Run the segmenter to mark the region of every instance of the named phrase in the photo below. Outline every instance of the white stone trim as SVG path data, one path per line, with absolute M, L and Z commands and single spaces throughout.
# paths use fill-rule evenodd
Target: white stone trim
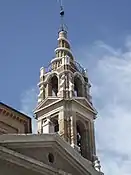
M 43 77 L 45 73 L 44 67 L 41 67 L 40 70 L 40 77 Z
M 65 41 L 70 45 L 69 39 L 68 41 L 65 37 L 60 37 L 56 40 L 60 41 L 58 40 L 64 40 Z
M 58 80 L 59 79 L 59 75 L 57 71 L 52 70 L 47 76 L 44 81 L 44 83 L 48 82 L 50 78 L 50 77 L 57 76 Z
M 57 101 L 56 101 L 44 107 L 39 109 L 36 111 L 34 112 L 39 112 L 57 103 L 61 101 L 62 101 L 62 99 Z M 63 108 L 64 107 L 60 107 L 58 108 L 53 110 L 50 111 L 52 112 L 47 112 L 49 113 L 42 116 L 48 116 L 52 114 L 53 113 L 59 112 L 59 109 Z M 41 118 L 40 116 L 39 118 Z
M 52 112 L 50 112 L 46 113 L 46 114 L 39 117 L 38 119 L 39 121 L 43 119 L 43 118 L 47 118 L 51 116 L 52 119 L 53 117 L 52 118 L 53 115 L 51 114 L 55 114 L 60 112 L 60 110 L 63 110 L 63 106 L 56 109 L 50 111 Z
M 58 61 L 62 59 L 64 57 L 57 57 L 53 59 L 52 58 L 51 63 L 53 63 L 54 61 Z
M 63 47 L 59 47 L 55 49 L 55 52 L 60 50 L 64 50 L 70 53 L 72 56 L 73 58 L 73 54 L 71 50 Z
M 50 96 L 52 97 L 48 97 L 43 100 L 34 110 L 33 112 L 36 113 L 37 111 L 38 109 L 38 111 L 42 109 L 39 108 L 42 107 L 43 104 L 47 101 L 51 99 L 58 100 L 54 102 L 57 102 L 62 100 L 58 97 L 56 97 Z M 52 104 L 53 104 L 53 103 L 52 102 Z

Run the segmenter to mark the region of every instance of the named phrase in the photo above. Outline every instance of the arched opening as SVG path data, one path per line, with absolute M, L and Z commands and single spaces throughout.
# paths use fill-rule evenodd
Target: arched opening
M 49 86 L 49 96 L 57 96 L 58 90 L 58 79 L 56 75 L 55 75 L 50 79 Z
M 49 153 L 48 156 L 48 160 L 50 163 L 54 163 L 54 155 L 51 153 Z
M 54 132 L 57 132 L 55 133 L 59 132 L 59 126 L 58 119 L 54 119 L 53 121 L 54 125 Z
M 56 116 L 53 116 L 51 120 L 53 125 L 54 129 L 53 129 L 55 133 L 58 133 L 59 132 L 59 128 L 58 115 L 54 115 Z
M 82 156 L 86 158 L 86 139 L 85 126 L 81 121 L 77 121 L 76 123 L 76 127 L 77 139 L 77 145 L 79 148 L 79 150 Z
M 77 146 L 80 147 L 81 147 L 81 134 L 80 129 L 78 124 L 77 127 Z
M 74 93 L 76 97 L 82 97 L 83 95 L 83 88 L 81 79 L 77 76 L 75 76 L 74 79 Z

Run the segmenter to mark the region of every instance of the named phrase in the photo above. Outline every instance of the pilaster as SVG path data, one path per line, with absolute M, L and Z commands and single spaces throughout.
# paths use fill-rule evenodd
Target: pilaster
M 70 118 L 71 124 L 71 137 L 70 135 L 71 139 L 71 145 L 76 145 L 77 144 L 77 140 L 76 135 L 77 135 L 76 130 L 76 116 L 75 112 L 73 112 Z
M 62 110 L 59 112 L 59 120 L 58 118 L 59 126 L 59 135 L 65 140 L 67 140 L 67 120 L 65 116 L 65 112 L 66 111 Z

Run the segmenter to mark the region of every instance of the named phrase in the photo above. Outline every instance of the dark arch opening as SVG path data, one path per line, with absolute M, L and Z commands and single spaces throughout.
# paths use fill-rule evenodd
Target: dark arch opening
M 58 90 L 58 79 L 56 75 L 55 75 L 50 79 L 49 86 L 49 96 L 57 96 Z
M 54 161 L 54 155 L 51 153 L 48 154 L 48 159 L 50 163 L 53 163 Z
M 82 97 L 83 95 L 83 88 L 81 79 L 77 76 L 75 76 L 74 79 L 74 92 L 76 97 Z
M 81 155 L 86 158 L 86 137 L 85 128 L 84 124 L 80 121 L 77 121 L 76 124 L 77 140 L 77 145 L 79 148 Z
M 77 126 L 77 146 L 81 147 L 81 134 L 80 129 L 78 124 Z
M 54 119 L 53 121 L 54 125 L 54 132 L 57 132 L 55 133 L 59 132 L 59 126 L 58 119 Z

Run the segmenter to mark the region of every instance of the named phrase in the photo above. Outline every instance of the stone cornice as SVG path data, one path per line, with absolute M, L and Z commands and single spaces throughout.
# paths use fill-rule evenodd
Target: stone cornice
M 34 147 L 45 147 L 52 146 L 58 152 L 63 156 L 64 156 L 67 161 L 73 166 L 77 168 L 77 170 L 83 172 L 83 175 L 86 174 L 86 175 L 89 174 L 98 175 L 98 172 L 92 167 L 92 163 L 86 159 L 85 159 L 76 151 L 66 142 L 62 139 L 60 137 L 58 134 L 42 134 L 40 135 L 1 135 L 0 138 L 0 144 L 4 146 L 8 145 L 10 147 L 14 145 L 14 146 L 19 147 L 29 147 L 29 148 L 33 146 Z M 44 141 L 44 145 L 43 143 Z
M 95 120 L 96 118 L 97 112 L 94 107 L 90 104 L 89 103 L 83 96 L 83 98 L 79 97 L 81 98 L 77 97 L 69 99 L 67 99 L 59 98 L 60 97 L 56 98 L 56 101 L 52 102 L 52 103 L 47 105 L 43 107 L 41 106 L 44 105 L 45 102 L 49 99 L 51 99 L 51 97 L 50 97 L 48 98 L 44 101 L 42 102 L 40 106 L 35 109 L 34 113 L 36 113 L 45 109 L 49 108 L 51 106 L 57 104 L 55 103 L 59 103 L 63 101 L 71 101 L 76 103 L 80 106 L 82 106 L 82 107 L 87 109 L 89 111 L 95 115 L 94 118 Z M 78 99 L 85 100 L 86 102 L 89 106 L 89 107 L 86 106 L 78 101 L 76 100 Z
M 41 102 L 39 106 L 37 106 L 37 107 L 34 111 L 34 113 L 36 113 L 49 107 L 53 105 L 53 104 L 60 103 L 58 102 L 62 101 L 62 99 L 58 97 L 53 98 L 55 97 L 49 97 L 47 98 L 43 101 L 42 100 L 42 104 Z M 47 105 L 43 107 L 42 107 L 46 101 L 50 100 L 51 99 L 56 99 L 56 101 L 52 102 L 52 103 Z
M 20 119 L 23 119 L 25 121 L 30 120 L 30 117 L 24 114 L 19 111 L 18 111 L 15 109 L 1 102 L 0 103 L 0 107 L 1 105 L 0 109 L 5 110 L 6 110 L 6 111 L 11 113 L 12 112 L 14 114 L 18 113 L 16 114 L 19 115 Z
M 27 124 L 28 128 L 28 132 L 31 133 L 32 132 L 31 123 L 31 118 L 24 114 L 20 112 L 15 109 L 14 109 L 11 107 L 4 104 L 0 102 L 0 114 L 4 115 L 2 116 L 7 116 L 13 118 L 11 119 L 16 120 L 20 122 L 20 123 Z
M 28 122 L 26 120 L 18 116 L 19 115 L 16 116 L 14 112 L 3 108 L 0 108 L 0 113 L 5 116 L 8 116 L 14 119 L 14 120 L 18 120 L 20 122 L 24 122 L 22 123 Z

